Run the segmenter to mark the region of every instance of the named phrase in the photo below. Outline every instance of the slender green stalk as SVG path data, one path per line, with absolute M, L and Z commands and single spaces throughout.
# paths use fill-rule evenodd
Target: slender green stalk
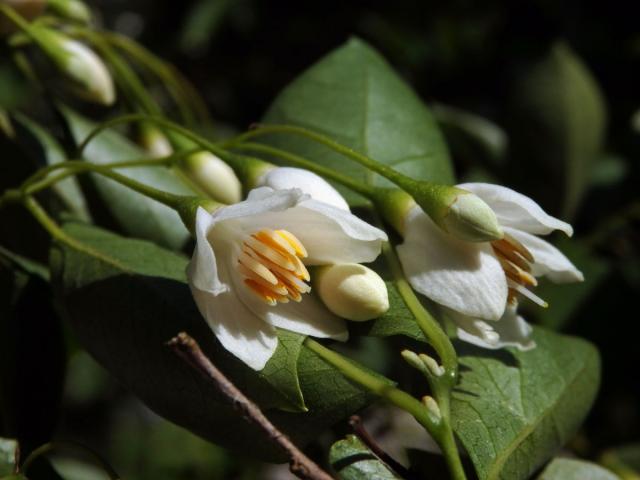
M 345 357 L 327 348 L 308 336 L 304 342 L 308 348 L 337 369 L 349 379 L 359 384 L 368 390 L 413 415 L 420 424 L 435 438 L 439 438 L 443 432 L 440 420 L 432 418 L 424 405 L 411 395 L 401 390 L 378 377 L 364 370 Z
M 201 121 L 210 122 L 208 110 L 204 107 L 205 103 L 193 86 L 171 65 L 167 63 L 139 44 L 125 36 L 112 32 L 100 32 L 104 39 L 112 45 L 127 54 L 163 82 L 169 93 L 180 110 L 181 114 L 187 123 L 193 124 L 192 110 Z
M 400 173 L 394 169 L 333 140 L 328 137 L 301 127 L 289 125 L 264 125 L 244 133 L 222 144 L 223 148 L 232 148 L 254 137 L 271 134 L 290 134 L 303 137 L 309 139 L 325 146 L 353 160 L 367 168 L 385 177 L 399 186 L 404 189 L 414 187 L 416 183 L 413 179 Z
M 451 385 L 455 384 L 457 377 L 457 371 L 458 365 L 456 352 L 449 338 L 435 318 L 426 310 L 403 275 L 400 263 L 391 245 L 387 243 L 383 247 L 383 252 L 388 263 L 395 283 L 399 293 L 408 308 L 415 318 L 418 325 L 425 336 L 433 346 L 438 354 L 446 371 L 445 376 Z
M 240 150 L 246 150 L 254 152 L 267 154 L 281 159 L 288 163 L 311 171 L 343 185 L 357 193 L 370 198 L 374 193 L 375 188 L 357 181 L 334 170 L 311 161 L 298 155 L 277 148 L 262 144 L 247 142 L 233 147 Z
M 173 153 L 167 156 L 155 158 L 147 158 L 130 160 L 110 163 L 102 166 L 109 169 L 133 167 L 146 166 L 169 166 L 187 156 L 196 152 L 198 150 L 191 150 Z M 53 172 L 62 169 L 73 169 L 78 165 L 87 164 L 82 160 L 71 160 L 69 161 L 61 162 L 44 167 L 40 169 L 23 182 L 23 187 L 36 182 Z
M 100 257 L 101 255 L 88 246 L 68 235 L 46 212 L 40 205 L 34 197 L 30 196 L 25 196 L 22 200 L 24 206 L 50 235 L 57 241 L 65 244 L 72 248 L 90 255 Z

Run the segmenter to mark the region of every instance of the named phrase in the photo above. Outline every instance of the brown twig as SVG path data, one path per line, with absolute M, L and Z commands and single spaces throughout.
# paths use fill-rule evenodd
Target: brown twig
M 331 476 L 324 471 L 293 444 L 286 435 L 281 432 L 269 421 L 256 404 L 247 398 L 221 371 L 216 368 L 204 354 L 195 340 L 183 331 L 167 343 L 172 350 L 207 378 L 214 382 L 219 389 L 248 422 L 256 425 L 268 436 L 270 440 L 279 446 L 289 458 L 290 471 L 299 478 L 307 480 L 332 480 Z
M 349 420 L 349 423 L 357 437 L 383 462 L 403 479 L 414 480 L 418 478 L 415 474 L 410 471 L 387 453 L 382 448 L 365 429 L 361 419 L 358 415 L 352 415 Z

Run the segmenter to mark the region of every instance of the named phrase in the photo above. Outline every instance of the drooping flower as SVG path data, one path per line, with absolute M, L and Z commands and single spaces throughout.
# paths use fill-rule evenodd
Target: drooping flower
M 275 351 L 277 344 L 276 327 L 311 336 L 346 340 L 348 333 L 344 320 L 329 311 L 310 291 L 310 275 L 306 266 L 372 261 L 379 255 L 382 244 L 387 238 L 385 233 L 347 212 L 313 199 L 298 189 L 274 190 L 268 186 L 251 190 L 247 200 L 209 213 L 203 209 L 197 211 L 195 229 L 197 245 L 188 269 L 189 284 L 200 311 L 224 347 L 255 370 L 261 370 Z
M 533 200 L 506 187 L 481 183 L 466 183 L 458 186 L 476 195 L 490 206 L 497 218 L 504 233 L 503 239 L 487 242 L 465 242 L 441 230 L 417 205 L 410 209 L 404 220 L 404 243 L 398 246 L 398 252 L 405 274 L 413 288 L 449 310 L 449 317 L 459 326 L 460 339 L 489 348 L 497 348 L 512 344 L 526 350 L 534 345 L 530 339 L 531 329 L 516 311 L 518 297 L 522 296 L 544 307 L 546 303 L 531 291 L 537 284 L 536 277 L 545 276 L 555 282 L 583 281 L 583 275 L 557 248 L 537 236 L 559 230 L 570 236 L 574 233 L 571 225 L 547 214 Z

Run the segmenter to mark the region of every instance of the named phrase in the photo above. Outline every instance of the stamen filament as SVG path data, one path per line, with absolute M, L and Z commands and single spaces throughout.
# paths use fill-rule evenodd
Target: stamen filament
M 278 230 L 262 229 L 244 239 L 238 259 L 237 267 L 240 274 L 244 276 L 244 283 L 250 290 L 270 306 L 275 306 L 278 302 L 287 303 L 290 299 L 299 303 L 302 299 L 302 294 L 310 292 L 311 288 L 306 282 L 310 280 L 310 275 L 300 258 L 308 255 L 304 246 L 294 235 L 285 230 Z

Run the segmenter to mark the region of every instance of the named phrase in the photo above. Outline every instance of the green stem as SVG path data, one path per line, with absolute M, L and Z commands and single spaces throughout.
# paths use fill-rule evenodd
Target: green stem
M 226 150 L 218 145 L 205 139 L 186 128 L 180 126 L 162 117 L 142 114 L 127 114 L 102 123 L 89 133 L 82 143 L 78 147 L 78 156 L 82 156 L 82 153 L 93 138 L 103 131 L 118 125 L 136 122 L 148 122 L 173 131 L 183 136 L 192 141 L 203 149 L 210 151 L 216 155 L 223 156 L 227 154 Z
M 428 312 L 417 297 L 410 285 L 403 275 L 402 269 L 396 254 L 390 244 L 386 243 L 383 247 L 383 252 L 388 263 L 395 283 L 400 295 L 408 308 L 414 316 L 418 325 L 427 339 L 433 346 L 439 355 L 446 372 L 445 376 L 449 385 L 454 385 L 457 378 L 457 371 L 458 365 L 456 352 L 449 338 L 435 318 Z
M 167 90 L 180 110 L 182 116 L 188 124 L 193 124 L 192 110 L 199 117 L 200 121 L 210 122 L 209 114 L 204 106 L 205 102 L 189 82 L 185 79 L 170 65 L 136 42 L 122 35 L 108 31 L 100 33 L 105 40 L 128 55 L 164 83 Z
M 423 404 L 409 394 L 397 388 L 385 381 L 361 368 L 348 359 L 308 337 L 303 341 L 307 347 L 328 363 L 340 371 L 344 376 L 413 415 L 420 424 L 435 438 L 441 437 L 442 432 L 441 422 L 431 417 Z
M 191 154 L 198 150 L 190 150 L 188 151 L 178 152 L 164 157 L 139 159 L 110 163 L 102 166 L 109 169 L 146 166 L 168 166 Z M 82 160 L 71 160 L 50 165 L 42 168 L 26 179 L 23 183 L 23 188 L 40 180 L 56 170 L 74 168 L 78 165 L 87 164 Z
M 46 212 L 34 198 L 30 196 L 25 196 L 22 200 L 24 206 L 34 217 L 47 232 L 57 241 L 65 244 L 81 252 L 87 253 L 89 255 L 96 255 L 96 252 L 91 248 L 78 241 L 64 232 L 60 227 Z
M 253 137 L 271 134 L 291 134 L 303 137 L 311 140 L 323 145 L 377 173 L 385 177 L 403 189 L 410 189 L 416 186 L 416 182 L 409 177 L 400 173 L 394 169 L 333 140 L 328 137 L 301 127 L 288 125 L 265 125 L 256 128 L 238 136 L 222 144 L 224 148 L 231 148 Z
M 248 142 L 242 143 L 233 148 L 267 154 L 281 159 L 288 163 L 311 171 L 343 185 L 352 190 L 368 198 L 374 195 L 374 187 L 358 182 L 347 176 L 297 155 L 277 148 L 262 144 Z

